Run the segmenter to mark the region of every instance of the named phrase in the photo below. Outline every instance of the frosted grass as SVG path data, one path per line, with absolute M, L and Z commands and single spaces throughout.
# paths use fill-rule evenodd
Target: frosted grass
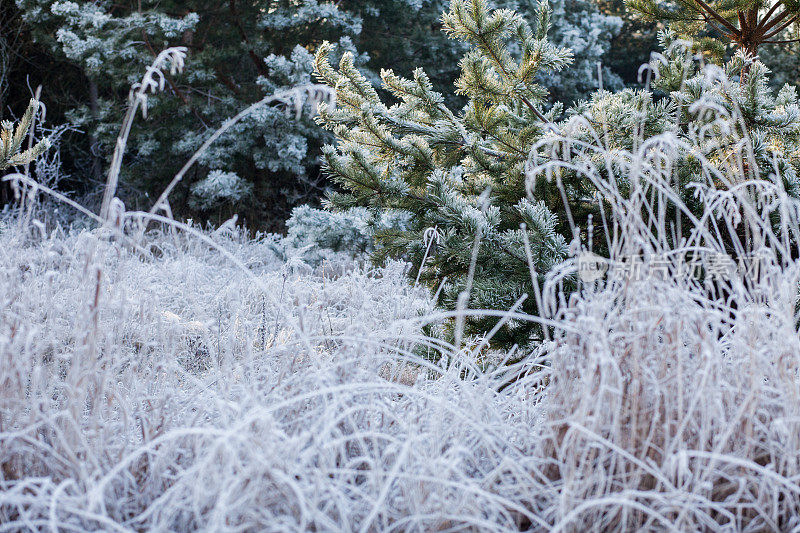
M 549 273 L 540 295 L 542 317 L 530 317 L 508 310 L 435 311 L 428 293 L 410 282 L 402 262 L 371 269 L 345 253 L 312 267 L 296 255 L 283 260 L 277 237 L 249 238 L 231 226 L 210 233 L 149 213 L 131 213 L 113 199 L 99 230 L 49 233 L 26 212 L 0 230 L 0 530 L 399 531 L 573 531 L 800 530 L 800 342 L 796 301 L 800 276 L 800 205 L 785 189 L 779 173 L 759 177 L 747 136 L 719 163 L 706 159 L 707 139 L 667 135 L 637 140 L 631 152 L 587 143 L 553 132 L 536 148 L 553 156 L 529 161 L 529 177 L 544 175 L 558 183 L 560 172 L 575 172 L 590 180 L 600 195 L 609 264 L 640 257 L 643 276 L 613 270 L 567 294 L 562 280 L 575 280 L 592 247 L 576 227 L 575 255 Z M 536 320 L 549 326 L 549 340 L 511 366 L 509 354 L 487 354 L 486 341 L 466 338 L 462 349 L 422 335 L 422 324 L 487 312 L 506 320 Z M 681 270 L 691 257 L 759 257 L 759 273 L 733 270 L 719 277 L 703 262 L 704 275 L 688 276 Z M 682 153 L 695 156 L 699 173 L 691 187 L 701 208 L 690 210 L 672 188 Z M 443 356 L 435 363 L 416 356 L 418 346 L 434 347 Z M 728 132 L 736 116 L 720 116 L 713 125 Z M 141 220 L 160 223 L 160 230 L 144 234 Z
M 402 262 L 371 270 L 348 257 L 313 268 L 296 259 L 281 260 L 275 236 L 250 240 L 235 230 L 197 235 L 173 230 L 149 233 L 137 247 L 104 231 L 44 234 L 34 227 L 22 234 L 15 222 L 0 233 L 0 360 L 3 369 L 0 390 L 0 526 L 3 530 L 34 529 L 81 530 L 493 530 L 671 529 L 788 530 L 798 527 L 800 436 L 800 355 L 795 312 L 798 266 L 788 242 L 771 232 L 775 213 L 796 231 L 797 205 L 773 183 L 745 182 L 724 192 L 703 191 L 711 214 L 722 198 L 741 213 L 751 239 L 765 256 L 759 278 L 733 276 L 716 283 L 675 275 L 679 255 L 669 264 L 670 275 L 629 277 L 612 272 L 566 299 L 559 296 L 558 279 L 576 273 L 576 258 L 549 275 L 542 296 L 555 339 L 513 367 L 478 365 L 478 349 L 456 349 L 420 335 L 421 323 L 442 319 L 425 291 L 410 284 Z M 717 216 L 718 233 L 701 226 L 677 248 L 640 213 L 659 177 L 650 176 L 615 208 L 611 257 L 635 253 L 651 258 L 668 251 L 721 247 L 726 218 Z M 438 365 L 417 357 L 412 348 L 426 342 L 446 355 Z

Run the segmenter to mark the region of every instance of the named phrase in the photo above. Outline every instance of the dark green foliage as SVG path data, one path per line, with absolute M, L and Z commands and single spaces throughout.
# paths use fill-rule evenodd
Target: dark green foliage
M 608 53 L 603 56 L 603 63 L 613 72 L 622 78 L 623 83 L 627 86 L 633 86 L 639 82 L 639 67 L 648 62 L 651 52 L 658 49 L 658 41 L 657 36 L 658 26 L 632 10 L 626 9 L 625 0 L 599 0 L 598 5 L 600 13 L 617 16 L 622 20 L 622 27 L 616 36 L 610 41 Z
M 147 208 L 188 158 L 224 120 L 273 92 L 311 82 L 312 51 L 325 39 L 337 42 L 341 51 L 361 49 L 356 56 L 358 65 L 389 63 L 410 72 L 409 60 L 437 63 L 437 81 L 450 84 L 458 68 L 455 59 L 460 54 L 438 30 L 442 6 L 434 2 L 411 0 L 379 0 L 355 3 L 308 0 L 271 0 L 210 2 L 205 0 L 173 1 L 144 0 L 127 5 L 103 1 L 18 0 L 15 20 L 24 22 L 32 40 L 62 62 L 72 64 L 82 79 L 63 78 L 73 85 L 55 107 L 62 120 L 69 120 L 86 132 L 85 144 L 69 144 L 70 159 L 81 163 L 87 191 L 103 183 L 131 84 L 139 80 L 157 53 L 166 47 L 179 45 L 189 48 L 185 74 L 167 76 L 165 92 L 150 97 L 147 120 L 135 120 L 124 162 L 119 193 L 130 207 Z M 319 148 L 328 137 L 307 115 L 298 120 L 278 106 L 260 109 L 235 126 L 212 147 L 169 199 L 177 214 L 221 220 L 238 211 L 252 227 L 277 228 L 287 216 L 292 205 L 315 200 L 327 186 L 319 171 Z M 209 203 L 193 197 L 192 187 L 214 171 L 232 172 L 249 183 L 253 192 L 242 202 L 212 210 L 196 208 Z M 41 79 L 46 95 L 63 89 L 57 79 Z
M 423 66 L 435 91 L 447 90 L 461 71 L 458 62 L 468 45 L 462 41 L 446 37 L 440 13 L 448 6 L 446 0 L 369 0 L 362 2 L 315 0 L 186 0 L 146 0 L 119 4 L 108 0 L 16 0 L 0 7 L 0 24 L 11 31 L 0 40 L 0 63 L 9 58 L 10 87 L 0 87 L 17 106 L 28 100 L 28 85 L 42 84 L 51 123 L 70 122 L 84 134 L 72 134 L 62 152 L 68 172 L 76 177 L 66 186 L 78 192 L 95 193 L 105 181 L 131 83 L 137 82 L 158 52 L 172 45 L 189 49 L 185 74 L 167 76 L 165 91 L 150 98 L 147 119 L 134 121 L 124 161 L 118 193 L 129 207 L 148 209 L 185 160 L 228 118 L 273 92 L 310 82 L 312 55 L 324 40 L 335 42 L 339 54 L 349 50 L 369 81 L 378 86 L 381 67 L 409 77 L 416 66 Z M 320 172 L 320 147 L 332 139 L 306 116 L 297 120 L 275 105 L 253 113 L 217 141 L 169 198 L 176 215 L 221 222 L 237 211 L 248 224 L 260 229 L 279 228 L 293 205 L 316 200 L 329 185 Z M 598 12 L 595 0 L 556 0 L 553 5 L 559 15 L 549 34 L 552 42 L 577 49 L 576 60 L 569 71 L 539 71 L 539 83 L 553 90 L 544 110 L 556 99 L 571 102 L 597 87 L 596 64 L 608 48 L 609 39 L 620 29 L 618 19 Z M 196 186 L 213 173 L 232 173 L 248 183 L 249 194 L 241 201 L 214 205 L 196 195 Z M 503 0 L 496 3 L 519 10 L 531 22 L 537 15 L 529 0 Z M 451 109 L 459 109 L 467 99 L 448 90 L 445 101 Z M 606 87 L 618 87 L 618 79 L 607 69 L 604 74 Z

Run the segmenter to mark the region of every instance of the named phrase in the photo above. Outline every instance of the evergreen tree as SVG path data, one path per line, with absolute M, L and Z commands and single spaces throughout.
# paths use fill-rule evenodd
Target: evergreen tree
M 387 255 L 406 257 L 412 261 L 411 275 L 438 292 L 440 304 L 447 308 L 510 309 L 523 294 L 538 294 L 527 265 L 529 257 L 539 278 L 580 244 L 577 233 L 588 228 L 589 215 L 599 215 L 598 192 L 582 168 L 614 180 L 622 193 L 629 189 L 628 176 L 642 144 L 661 135 L 678 140 L 673 186 L 690 207 L 698 205 L 689 183 L 704 180 L 699 155 L 732 177 L 766 178 L 779 172 L 788 191 L 797 194 L 800 165 L 800 110 L 794 90 L 786 86 L 776 95 L 770 90 L 767 67 L 740 51 L 720 70 L 692 60 L 692 54 L 672 31 L 662 33 L 663 54 L 654 58 L 649 69 L 657 74 L 653 88 L 599 91 L 561 116 L 560 105 L 543 114 L 548 92 L 537 82 L 543 72 L 558 71 L 572 61 L 570 52 L 547 41 L 550 11 L 543 3 L 533 28 L 511 10 L 490 10 L 485 0 L 454 0 L 444 18 L 448 34 L 469 43 L 455 87 L 469 102 L 461 112 L 451 111 L 420 68 L 410 80 L 384 70 L 383 85 L 400 103 L 388 106 L 355 66 L 353 56 L 346 53 L 335 70 L 327 59 L 331 47 L 325 44 L 317 53 L 316 73 L 337 92 L 337 109 L 323 109 L 319 121 L 337 135 L 337 145 L 324 148 L 328 173 L 347 192 L 330 196 L 330 204 L 337 209 L 361 206 L 378 210 L 397 209 L 412 213 L 407 228 L 378 232 L 378 261 Z M 510 320 L 492 339 L 497 345 L 531 345 L 543 332 L 531 324 Z M 556 176 L 526 172 L 532 159 L 566 163 Z M 466 322 L 467 334 L 485 334 L 497 324 L 497 319 L 475 318 Z M 535 314 L 536 298 L 528 298 L 518 309 Z M 654 89 L 667 97 L 654 97 Z M 741 162 L 756 161 L 755 167 Z
M 147 208 L 180 167 L 220 124 L 252 103 L 280 89 L 310 82 L 312 55 L 306 50 L 325 38 L 336 39 L 344 49 L 352 49 L 350 38 L 359 32 L 359 18 L 339 10 L 330 3 L 284 1 L 276 2 L 143 1 L 126 7 L 112 2 L 18 0 L 18 5 L 37 39 L 81 68 L 88 81 L 88 98 L 73 108 L 66 117 L 89 133 L 92 153 L 99 156 L 93 167 L 93 180 L 102 184 L 120 126 L 128 90 L 163 48 L 179 44 L 189 49 L 189 66 L 183 76 L 167 76 L 167 90 L 148 99 L 148 119 L 135 121 L 124 160 L 121 195 L 134 207 Z M 197 184 L 214 172 L 232 172 L 244 178 L 253 192 L 235 207 L 255 224 L 269 227 L 288 213 L 288 208 L 300 199 L 319 194 L 319 180 L 313 170 L 318 163 L 314 148 L 322 145 L 323 135 L 310 119 L 296 120 L 278 107 L 265 107 L 249 115 L 215 143 L 172 198 L 175 208 L 193 207 L 209 216 L 212 205 L 192 192 L 206 190 Z M 264 221 L 263 205 L 272 206 Z M 234 209 L 230 204 L 213 206 Z
M 433 86 L 438 90 L 451 87 L 459 72 L 458 62 L 465 50 L 463 43 L 449 39 L 443 31 L 441 15 L 450 0 L 371 0 L 365 9 L 359 11 L 361 19 L 361 31 L 354 41 L 358 50 L 367 60 L 362 70 L 375 87 L 380 85 L 380 69 L 391 69 L 395 72 L 410 75 L 415 68 L 423 66 Z M 449 104 L 455 107 L 463 106 L 463 99 L 451 93 L 445 96 Z M 338 8 L 348 11 L 357 10 L 358 2 L 337 2 Z
M 16 4 L 35 41 L 78 68 L 86 80 L 85 87 L 76 86 L 67 101 L 77 101 L 64 117 L 87 133 L 92 161 L 84 166 L 95 187 L 103 183 L 120 125 L 130 85 L 138 80 L 160 50 L 177 44 L 188 49 L 186 74 L 167 77 L 167 90 L 149 99 L 148 120 L 136 120 L 130 133 L 119 194 L 133 207 L 148 208 L 177 170 L 222 122 L 263 97 L 288 88 L 311 83 L 312 53 L 324 39 L 335 41 L 341 51 L 354 50 L 363 30 L 365 49 L 379 60 L 392 58 L 401 67 L 421 47 L 432 65 L 437 55 L 446 60 L 448 51 L 425 38 L 440 34 L 430 29 L 441 13 L 438 3 L 415 0 L 372 0 L 356 3 L 309 0 L 268 0 L 216 2 L 205 0 L 177 1 L 146 0 L 128 5 L 105 1 L 17 0 Z M 254 227 L 277 229 L 293 205 L 318 198 L 325 185 L 319 170 L 319 151 L 327 135 L 306 116 L 288 116 L 279 105 L 256 110 L 214 143 L 171 198 L 173 207 L 186 216 L 227 218 L 235 209 Z M 197 196 L 210 188 L 200 185 L 209 177 L 232 173 L 241 178 L 248 193 L 234 204 Z M 453 78 L 454 66 L 439 69 L 438 76 L 449 83 Z M 358 65 L 366 65 L 369 53 L 356 54 Z M 46 90 L 53 80 L 44 80 Z
M 543 140 L 537 148 L 537 157 L 555 164 L 579 226 L 586 229 L 588 214 L 599 214 L 595 207 L 597 199 L 588 176 L 594 174 L 613 182 L 624 196 L 630 190 L 629 175 L 633 167 L 641 164 L 641 146 L 663 134 L 675 151 L 672 162 L 672 189 L 697 216 L 703 216 L 703 208 L 691 183 L 711 181 L 717 189 L 724 190 L 745 180 L 780 179 L 785 191 L 800 199 L 800 108 L 795 88 L 786 84 L 776 93 L 769 85 L 769 68 L 741 50 L 720 67 L 691 60 L 694 43 L 678 40 L 676 33 L 665 31 L 659 35 L 664 52 L 648 65 L 654 75 L 653 89 L 628 89 L 615 93 L 599 92 L 567 112 L 567 118 L 556 124 L 557 134 Z M 543 172 L 534 178 L 537 189 L 553 177 Z M 598 234 L 594 236 L 595 251 L 603 252 L 601 228 L 597 228 Z M 708 175 L 708 168 L 717 168 L 718 174 Z M 655 99 L 654 91 L 667 96 Z
M 635 86 L 639 81 L 639 69 L 641 65 L 647 63 L 651 52 L 658 48 L 657 27 L 640 14 L 632 10 L 626 8 L 625 0 L 598 0 L 598 10 L 604 14 L 618 17 L 622 22 L 622 27 L 616 36 L 611 39 L 608 52 L 603 57 L 603 64 L 620 77 L 626 86 Z
M 759 59 L 765 63 L 769 67 L 772 72 L 771 81 L 771 86 L 777 89 L 788 83 L 800 89 L 800 42 L 793 43 L 771 44 L 767 44 L 762 47 L 759 52 Z M 791 32 L 787 31 L 782 36 L 784 40 L 789 40 L 791 36 Z
M 332 47 L 326 44 L 318 50 L 316 65 L 318 76 L 337 91 L 337 109 L 323 109 L 319 121 L 337 135 L 338 144 L 323 149 L 328 172 L 346 192 L 329 196 L 331 204 L 338 208 L 364 206 L 380 210 L 397 209 L 412 213 L 408 228 L 378 232 L 379 256 L 395 255 L 409 258 L 413 264 L 411 275 L 439 291 L 439 302 L 448 308 L 509 309 L 522 295 L 534 293 L 528 259 L 531 255 L 536 271 L 543 274 L 567 254 L 567 242 L 556 230 L 558 219 L 545 203 L 527 192 L 523 170 L 530 151 L 560 107 L 543 114 L 540 107 L 546 102 L 547 90 L 538 83 L 539 75 L 563 69 L 573 61 L 570 51 L 553 45 L 547 38 L 550 10 L 545 2 L 540 5 L 533 28 L 518 14 L 508 9 L 490 10 L 486 0 L 454 0 L 443 18 L 447 34 L 468 44 L 456 84 L 457 92 L 469 100 L 459 114 L 449 109 L 422 69 L 417 69 L 409 80 L 390 71 L 381 72 L 383 87 L 400 101 L 395 105 L 386 105 L 364 75 L 356 69 L 353 55 L 345 52 L 336 71 L 327 60 Z M 494 342 L 527 345 L 537 336 L 534 325 L 510 319 L 497 334 Z M 487 333 L 497 319 L 468 319 L 466 333 Z M 520 305 L 523 311 L 536 312 L 535 298 L 529 298 Z
M 796 89 L 788 84 L 775 91 L 770 87 L 770 68 L 741 49 L 717 71 L 713 68 L 704 70 L 698 63 L 687 63 L 685 53 L 679 48 L 674 48 L 672 53 L 667 52 L 668 66 L 659 68 L 665 73 L 655 82 L 656 87 L 669 93 L 678 111 L 677 124 L 684 125 L 678 130 L 718 168 L 736 168 L 742 179 L 768 179 L 772 176 L 780 176 L 787 191 L 795 197 L 800 197 L 800 111 Z M 676 36 L 666 31 L 662 36 L 663 45 L 668 51 Z M 748 167 L 739 162 L 746 159 L 745 150 L 756 165 Z M 686 172 L 691 172 L 692 165 L 687 165 Z
M 263 0 L 214 2 L 207 0 L 143 0 L 129 4 L 100 0 L 16 0 L 17 20 L 24 20 L 33 40 L 53 55 L 54 68 L 66 74 L 54 80 L 47 69 L 34 73 L 49 95 L 59 100 L 51 106 L 51 120 L 59 115 L 59 106 L 66 107 L 64 117 L 87 134 L 83 146 L 72 137 L 67 158 L 91 184 L 83 189 L 95 189 L 104 182 L 130 85 L 139 79 L 156 54 L 168 46 L 185 46 L 188 50 L 186 73 L 168 77 L 166 91 L 149 99 L 148 119 L 134 122 L 122 170 L 120 194 L 131 207 L 147 208 L 183 163 L 223 121 L 272 92 L 311 82 L 312 56 L 323 40 L 336 42 L 339 53 L 349 51 L 372 84 L 379 85 L 378 70 L 383 66 L 408 76 L 416 65 L 423 65 L 437 91 L 452 85 L 465 44 L 441 33 L 444 0 L 367 0 L 363 2 L 307 0 Z M 216 142 L 170 198 L 178 214 L 225 219 L 236 209 L 252 226 L 279 227 L 292 205 L 317 198 L 326 186 L 319 172 L 320 147 L 331 139 L 307 117 L 296 120 L 274 106 L 253 113 Z M 541 84 L 554 87 L 557 99 L 576 100 L 597 85 L 596 66 L 618 26 L 616 18 L 600 15 L 593 0 L 559 0 L 554 4 L 563 14 L 550 31 L 551 38 L 578 51 L 572 70 L 542 75 Z M 235 173 L 251 192 L 234 203 L 206 201 L 197 194 L 209 189 L 199 185 L 213 173 Z M 448 94 L 447 103 L 455 109 L 466 103 L 462 96 Z M 529 9 L 525 0 L 500 0 L 504 4 Z M 17 76 L 15 89 L 23 93 L 24 77 Z M 605 84 L 612 87 L 616 78 L 606 71 Z

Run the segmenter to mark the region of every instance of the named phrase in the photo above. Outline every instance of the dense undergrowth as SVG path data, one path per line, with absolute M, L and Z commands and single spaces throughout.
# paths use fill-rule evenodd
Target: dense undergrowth
M 422 326 L 455 314 L 435 312 L 429 293 L 408 283 L 404 263 L 369 270 L 347 254 L 331 254 L 314 267 L 273 236 L 250 240 L 234 229 L 207 233 L 180 225 L 141 235 L 126 229 L 142 214 L 120 213 L 126 224 L 80 232 L 44 232 L 41 225 L 11 219 L 0 232 L 0 363 L 0 515 L 1 529 L 120 530 L 558 530 L 790 530 L 800 527 L 800 345 L 796 325 L 798 205 L 774 178 L 732 181 L 718 167 L 703 167 L 713 179 L 694 183 L 704 213 L 696 219 L 667 185 L 669 155 L 680 141 L 666 135 L 642 144 L 635 154 L 608 154 L 632 179 L 624 194 L 609 180 L 583 169 L 608 201 L 604 221 L 610 258 L 601 261 L 585 248 L 549 273 L 541 295 L 542 318 L 497 311 L 505 319 L 544 321 L 551 339 L 516 364 L 490 363 L 484 342 L 475 338 L 461 347 L 421 336 Z M 584 275 L 578 292 L 564 293 L 562 281 L 591 265 L 612 265 L 599 279 Z M 711 266 L 709 261 L 732 249 L 738 258 L 758 258 L 758 269 Z M 691 223 L 677 244 L 666 218 L 670 210 L 682 210 Z M 443 355 L 436 364 L 415 355 L 423 344 Z M 546 173 L 559 163 L 551 161 L 530 171 Z
M 573 237 L 564 258 L 545 273 L 534 269 L 529 238 L 519 244 L 528 259 L 531 290 L 506 309 L 475 309 L 468 304 L 478 253 L 470 250 L 465 295 L 450 312 L 435 308 L 436 293 L 418 284 L 425 259 L 415 268 L 399 260 L 367 267 L 371 230 L 407 224 L 407 215 L 358 210 L 335 213 L 298 209 L 285 237 L 245 234 L 232 220 L 213 232 L 171 219 L 167 189 L 148 212 L 128 211 L 115 196 L 116 175 L 111 173 L 100 217 L 24 174 L 7 175 L 22 203 L 0 223 L 0 530 L 209 531 L 520 531 L 800 530 L 800 343 L 797 302 L 800 273 L 800 204 L 795 193 L 794 152 L 766 148 L 763 134 L 742 126 L 742 106 L 720 105 L 713 93 L 688 107 L 703 120 L 646 135 L 637 127 L 628 144 L 616 145 L 582 114 L 537 140 L 524 164 L 525 197 L 536 198 L 533 183 L 549 184 L 566 197 L 562 177 L 578 180 L 593 193 L 577 199 L 595 205 L 583 228 L 568 216 Z M 501 328 L 519 328 L 534 321 L 543 327 L 533 347 L 502 350 L 490 341 Z M 764 129 L 770 134 L 796 133 L 797 102 L 787 94 Z M 46 216 L 61 206 L 87 214 L 86 229 L 63 229 Z M 707 68 L 702 75 L 738 95 L 742 85 L 718 69 Z M 466 316 L 497 318 L 483 335 L 465 333 Z M 537 315 L 520 310 L 525 297 L 535 299 Z M 493 236 L 476 233 L 473 251 Z M 436 226 L 422 236 L 433 242 Z

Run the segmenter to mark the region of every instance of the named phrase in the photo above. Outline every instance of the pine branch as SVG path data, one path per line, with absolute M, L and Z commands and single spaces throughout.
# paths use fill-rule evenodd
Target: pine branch
M 707 13 L 730 31 L 735 35 L 741 35 L 738 29 L 726 19 L 710 6 L 702 0 L 693 0 L 699 6 Z
M 765 39 L 769 39 L 779 34 L 786 29 L 796 22 L 800 21 L 800 15 L 795 15 L 797 16 L 792 17 L 789 21 L 783 24 L 777 29 L 764 35 L 763 38 Z

